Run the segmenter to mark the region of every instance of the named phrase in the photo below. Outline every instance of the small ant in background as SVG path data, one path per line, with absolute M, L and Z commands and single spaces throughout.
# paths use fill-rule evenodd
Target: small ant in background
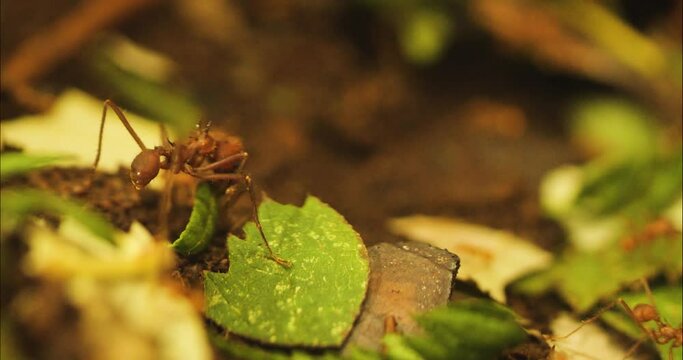
M 679 324 L 678 327 L 674 327 L 669 323 L 662 319 L 658 311 L 651 291 L 645 279 L 640 279 L 650 304 L 639 303 L 633 309 L 621 298 L 600 310 L 597 314 L 587 320 L 583 320 L 581 325 L 566 335 L 559 337 L 549 337 L 553 340 L 557 340 L 569 337 L 580 330 L 584 326 L 595 321 L 605 312 L 617 305 L 621 306 L 627 314 L 636 324 L 646 337 L 639 339 L 627 352 L 624 358 L 628 358 L 641 344 L 647 338 L 660 345 L 670 344 L 668 353 L 669 360 L 673 360 L 673 349 L 683 346 L 683 325 Z M 645 327 L 649 322 L 654 322 L 655 327 Z
M 674 227 L 671 221 L 665 218 L 659 218 L 646 224 L 644 228 L 640 231 L 635 232 L 622 238 L 620 244 L 625 251 L 631 251 L 640 246 L 644 246 L 662 237 L 671 238 L 680 232 Z
M 223 134 L 217 136 L 208 133 L 210 124 L 205 124 L 198 126 L 196 131 L 188 137 L 187 141 L 183 143 L 172 143 L 168 138 L 164 127 L 162 126 L 163 145 L 152 148 L 147 148 L 130 124 L 121 109 L 112 100 L 105 100 L 100 126 L 97 152 L 92 171 L 97 167 L 100 158 L 103 137 L 104 125 L 108 108 L 112 109 L 141 149 L 141 151 L 131 163 L 130 178 L 136 189 L 141 190 L 158 175 L 160 169 L 169 170 L 173 175 L 182 172 L 201 180 L 212 181 L 227 181 L 233 183 L 225 191 L 226 195 L 234 196 L 238 191 L 237 186 L 245 186 L 250 196 L 252 204 L 252 217 L 267 249 L 271 259 L 284 266 L 290 266 L 289 262 L 276 256 L 269 245 L 260 223 L 256 206 L 256 200 L 250 176 L 243 172 L 243 168 L 248 158 L 248 153 L 244 150 L 241 140 L 236 137 Z M 161 215 L 163 219 L 170 209 L 170 199 L 171 183 L 169 179 L 163 195 Z M 166 231 L 165 218 L 162 222 L 162 231 Z

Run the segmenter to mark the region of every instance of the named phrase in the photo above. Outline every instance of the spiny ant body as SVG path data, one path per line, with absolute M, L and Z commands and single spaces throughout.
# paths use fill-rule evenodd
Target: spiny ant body
M 100 126 L 97 155 L 92 168 L 96 168 L 100 158 L 104 126 L 108 107 L 112 109 L 141 149 L 140 153 L 134 158 L 131 164 L 130 179 L 137 190 L 142 189 L 156 177 L 161 169 L 167 170 L 174 174 L 184 172 L 200 180 L 213 181 L 227 181 L 235 183 L 225 191 L 234 194 L 236 185 L 244 185 L 249 193 L 252 202 L 253 218 L 271 258 L 282 265 L 289 266 L 288 262 L 276 256 L 270 247 L 261 226 L 256 208 L 256 201 L 250 177 L 241 170 L 249 156 L 239 138 L 225 134 L 218 135 L 209 133 L 209 124 L 198 126 L 197 130 L 183 143 L 173 143 L 169 141 L 164 132 L 164 145 L 147 148 L 129 123 L 121 109 L 112 100 L 105 100 Z M 167 211 L 165 201 L 162 201 L 162 216 Z M 170 190 L 169 184 L 164 195 L 167 200 Z

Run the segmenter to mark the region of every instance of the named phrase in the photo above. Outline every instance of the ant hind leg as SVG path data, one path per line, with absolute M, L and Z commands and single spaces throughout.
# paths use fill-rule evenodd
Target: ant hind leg
M 97 150 L 95 159 L 93 163 L 92 172 L 90 177 L 89 186 L 92 184 L 95 172 L 100 160 L 103 140 L 104 127 L 108 108 L 112 109 L 137 144 L 143 151 L 147 149 L 142 141 L 130 124 L 122 110 L 111 100 L 108 99 L 104 101 L 102 114 L 100 122 Z
M 252 185 L 252 181 L 250 176 L 243 173 L 243 180 L 245 184 L 251 200 L 252 204 L 252 213 L 253 219 L 260 234 L 269 253 L 270 258 L 279 264 L 285 267 L 292 267 L 290 262 L 275 255 L 268 242 L 265 235 L 261 224 L 259 219 L 257 207 L 256 196 Z
M 211 181 L 228 180 L 238 181 L 244 184 L 249 195 L 252 205 L 252 218 L 257 228 L 271 259 L 277 263 L 287 268 L 291 267 L 291 262 L 281 258 L 274 253 L 268 242 L 259 218 L 257 207 L 257 198 L 252 184 L 252 180 L 249 175 L 242 173 L 231 173 L 225 174 L 217 173 L 205 175 L 200 174 L 190 170 L 189 174 L 198 178 Z

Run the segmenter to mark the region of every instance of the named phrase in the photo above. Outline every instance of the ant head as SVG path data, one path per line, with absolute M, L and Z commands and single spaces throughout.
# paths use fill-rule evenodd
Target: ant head
M 131 170 L 130 174 L 131 180 L 136 189 L 141 189 L 147 185 L 150 181 L 156 177 L 160 169 L 160 157 L 161 155 L 159 151 L 155 149 L 146 149 L 139 153 L 134 159 L 131 165 Z
M 197 123 L 195 127 L 197 132 L 206 134 L 207 133 L 208 133 L 212 125 L 212 121 L 208 120 L 201 120 L 201 121 Z

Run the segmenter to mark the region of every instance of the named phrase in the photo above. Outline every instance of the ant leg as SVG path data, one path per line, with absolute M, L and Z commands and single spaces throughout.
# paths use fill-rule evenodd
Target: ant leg
M 234 204 L 236 200 L 242 192 L 246 190 L 242 183 L 236 183 L 229 186 L 225 191 L 220 203 L 220 208 L 230 208 Z
M 173 181 L 174 177 L 172 171 L 166 171 L 164 174 L 164 186 L 159 205 L 158 223 L 157 236 L 164 240 L 168 240 L 169 236 L 169 218 L 172 205 L 173 187 Z M 164 147 L 172 146 L 169 138 L 167 129 L 163 123 L 159 123 L 161 140 Z
M 93 166 L 93 173 L 95 170 L 99 162 L 100 158 L 102 145 L 104 126 L 108 107 L 112 109 L 128 131 L 138 145 L 142 150 L 147 150 L 145 145 L 132 127 L 121 109 L 111 100 L 107 99 L 104 103 L 100 126 L 99 133 L 98 142 L 98 146 L 95 160 Z
M 194 168 L 193 171 L 198 172 L 213 170 L 219 167 L 233 163 L 238 162 L 239 160 L 239 165 L 237 170 L 234 172 L 240 173 L 245 163 L 248 158 L 248 153 L 242 152 L 227 157 L 209 164 L 199 167 Z
M 637 341 L 637 342 L 630 347 L 627 351 L 623 358 L 623 359 L 627 359 L 638 349 L 645 339 L 649 338 L 645 336 L 641 336 Z
M 580 330 L 585 326 L 597 320 L 602 314 L 616 306 L 618 302 L 613 302 L 599 310 L 596 314 L 589 318 L 584 320 L 581 320 L 581 324 L 576 328 L 570 332 L 562 336 L 552 336 L 551 339 L 554 340 L 560 340 L 565 339 L 571 336 Z
M 221 174 L 223 173 L 205 174 L 201 174 L 195 172 L 189 168 L 184 168 L 185 172 L 192 176 L 202 180 L 217 181 L 225 180 L 226 181 L 243 181 L 243 175 L 239 174 L 229 173 Z
M 262 227 L 258 214 L 256 196 L 252 185 L 252 181 L 250 175 L 229 173 L 230 174 L 213 174 L 205 175 L 189 172 L 189 174 L 203 180 L 233 180 L 242 181 L 245 185 L 250 197 L 252 204 L 252 216 L 256 226 L 272 260 L 285 267 L 291 267 L 291 263 L 288 261 L 277 256 L 273 251 L 268 242 Z
M 162 193 L 159 207 L 158 222 L 159 226 L 157 232 L 157 236 L 164 240 L 168 240 L 169 234 L 169 218 L 171 209 L 172 201 L 173 180 L 174 178 L 173 174 L 169 171 L 166 171 L 164 175 L 164 189 Z
M 259 218 L 256 203 L 257 205 L 254 189 L 253 189 L 251 177 L 248 175 L 242 174 L 244 183 L 245 183 L 252 203 L 252 215 L 258 230 L 269 252 L 269 254 L 272 260 L 285 267 L 291 267 L 291 263 L 275 255 L 270 246 L 267 240 L 261 225 Z
M 229 209 L 233 207 L 237 201 L 246 190 L 244 183 L 240 181 L 241 182 L 236 182 L 227 187 L 223 195 L 220 200 L 219 205 L 219 209 Z M 239 226 L 239 224 L 243 224 L 247 221 L 243 221 L 243 219 L 239 219 L 236 224 L 231 224 L 230 233 L 238 228 L 234 226 Z M 250 218 L 251 214 L 247 217 Z

